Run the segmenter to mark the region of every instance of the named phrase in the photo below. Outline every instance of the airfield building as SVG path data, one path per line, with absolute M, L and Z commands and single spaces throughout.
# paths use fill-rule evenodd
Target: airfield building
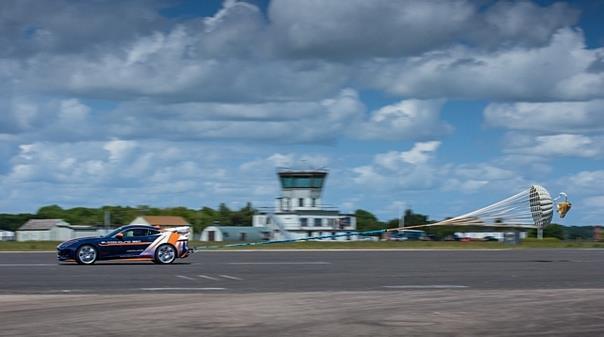
M 16 233 L 16 237 L 17 241 L 64 241 L 76 238 L 91 236 L 96 236 L 100 235 L 102 231 L 92 226 L 78 226 L 72 225 L 61 219 L 31 219 L 19 228 Z
M 281 188 L 281 195 L 276 198 L 274 208 L 261 208 L 259 213 L 253 216 L 253 226 L 271 228 L 271 239 L 278 240 L 333 235 L 341 235 L 341 236 L 325 240 L 353 240 L 357 238 L 355 234 L 356 228 L 356 219 L 354 215 L 340 212 L 337 208 L 327 206 L 322 203 L 322 194 L 328 171 L 323 169 L 298 170 L 290 169 L 279 169 L 277 173 Z

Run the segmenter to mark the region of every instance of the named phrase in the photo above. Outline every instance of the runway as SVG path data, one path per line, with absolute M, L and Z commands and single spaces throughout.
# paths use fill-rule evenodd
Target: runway
M 101 262 L 91 266 L 82 266 L 73 264 L 59 265 L 52 253 L 0 253 L 0 294 L 99 293 L 124 293 L 158 291 L 215 291 L 241 293 L 327 291 L 384 291 L 400 289 L 525 289 L 604 288 L 604 250 L 552 250 L 494 250 L 472 251 L 465 250 L 427 251 L 290 251 L 199 252 L 172 265 L 157 265 L 145 262 Z
M 104 336 L 143 336 L 192 335 L 215 336 L 552 336 L 599 336 L 604 330 L 604 321 L 600 316 L 604 309 L 604 250 L 535 250 L 457 251 L 292 251 L 200 252 L 178 264 L 163 266 L 146 263 L 100 263 L 92 266 L 58 265 L 51 253 L 0 253 L 0 317 L 4 318 L 0 336 L 63 336 L 67 335 Z

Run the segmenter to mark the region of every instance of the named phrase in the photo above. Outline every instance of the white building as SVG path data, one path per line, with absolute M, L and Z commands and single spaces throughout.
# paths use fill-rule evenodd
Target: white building
M 14 241 L 15 239 L 15 232 L 3 230 L 0 230 L 0 241 Z
M 487 237 L 491 237 L 495 238 L 499 241 L 504 241 L 505 235 L 511 233 L 509 232 L 456 232 L 455 235 L 460 238 L 476 239 L 479 240 L 484 239 Z M 518 235 L 520 239 L 527 239 L 527 231 L 520 231 Z
M 76 238 L 99 235 L 97 228 L 90 226 L 73 226 L 61 219 L 32 219 L 28 221 L 17 230 L 16 234 L 17 241 L 64 241 Z
M 270 240 L 271 230 L 265 227 L 241 226 L 207 226 L 202 232 L 200 236 L 200 241 L 217 242 L 227 241 L 236 242 L 257 242 Z
M 328 170 L 296 170 L 282 169 L 277 172 L 281 186 L 281 196 L 276 197 L 275 208 L 263 210 L 253 217 L 253 227 L 267 227 L 273 230 L 272 239 L 297 239 L 309 237 L 332 235 L 343 235 L 332 240 L 349 240 L 356 239 L 356 219 L 355 215 L 342 213 L 336 208 L 323 206 L 321 197 L 324 184 L 328 174 Z

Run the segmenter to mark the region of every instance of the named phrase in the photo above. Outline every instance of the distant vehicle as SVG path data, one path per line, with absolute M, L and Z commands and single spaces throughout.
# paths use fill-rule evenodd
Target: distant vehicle
M 492 236 L 486 236 L 482 239 L 485 241 L 499 241 L 496 237 Z
M 149 260 L 159 264 L 170 264 L 177 258 L 186 258 L 191 252 L 188 246 L 188 242 L 190 231 L 190 227 L 179 227 L 162 231 L 156 227 L 145 225 L 128 225 L 123 226 L 104 236 L 73 239 L 62 243 L 57 246 L 57 257 L 59 261 L 75 261 L 79 264 L 89 265 L 101 260 L 128 259 L 142 259 Z
M 421 230 L 396 230 L 389 232 L 390 234 L 389 240 L 395 241 L 418 240 L 428 240 L 428 238 L 425 232 Z

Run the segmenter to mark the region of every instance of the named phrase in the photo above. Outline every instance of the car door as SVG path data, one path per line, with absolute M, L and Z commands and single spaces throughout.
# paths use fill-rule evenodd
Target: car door
M 136 257 L 140 255 L 154 240 L 157 236 L 152 235 L 151 231 L 147 228 L 133 228 L 126 231 L 125 230 L 123 240 L 124 244 L 121 248 L 120 253 L 121 257 Z
M 153 242 L 154 237 L 147 228 L 136 227 L 125 229 L 112 237 L 99 243 L 99 247 L 101 248 L 101 256 L 108 259 L 123 258 L 136 257 L 147 247 Z

